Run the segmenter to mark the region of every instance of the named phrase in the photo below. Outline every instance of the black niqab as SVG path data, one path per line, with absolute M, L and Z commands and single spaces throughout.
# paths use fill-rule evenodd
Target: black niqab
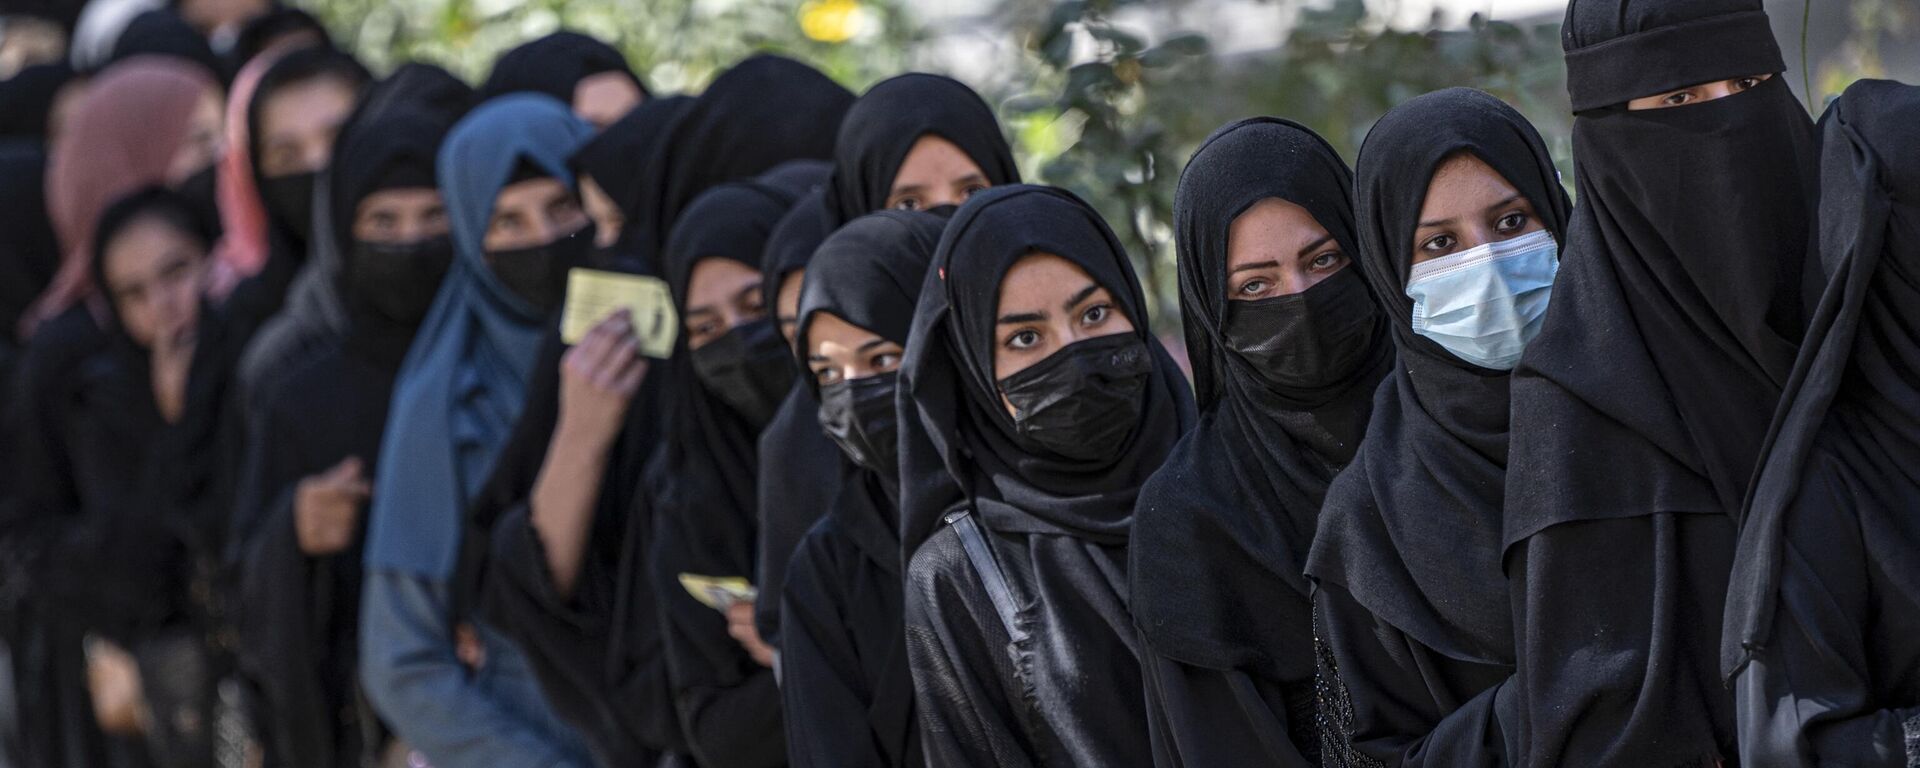
M 1217 669 L 1253 666 L 1280 679 L 1307 680 L 1312 674 L 1308 588 L 1302 573 L 1326 486 L 1358 447 L 1372 404 L 1372 392 L 1392 360 L 1393 347 L 1356 266 L 1350 265 L 1309 290 L 1335 291 L 1363 322 L 1315 330 L 1353 335 L 1349 343 L 1364 350 L 1327 385 L 1304 390 L 1273 385 L 1249 360 L 1234 351 L 1224 331 L 1235 303 L 1228 300 L 1228 240 L 1233 221 L 1256 203 L 1277 198 L 1303 207 L 1331 234 L 1344 255 L 1359 256 L 1351 205 L 1351 174 L 1335 149 L 1298 123 L 1257 117 L 1223 127 L 1201 146 L 1182 175 L 1175 215 L 1184 326 L 1203 418 L 1141 494 L 1136 508 L 1129 570 L 1135 618 L 1153 651 L 1187 663 Z
M 827 200 L 837 225 L 885 207 L 897 174 L 912 147 L 923 136 L 934 135 L 952 142 L 980 168 L 990 186 L 1020 183 L 1020 175 L 1008 143 L 991 108 L 971 89 L 951 77 L 913 72 L 880 82 L 855 101 L 841 124 L 834 152 L 835 170 Z
M 482 101 L 510 93 L 521 92 L 544 93 L 570 106 L 574 103 L 575 91 L 580 81 L 598 73 L 617 72 L 626 75 L 644 95 L 648 92 L 644 83 L 630 68 L 623 54 L 609 44 L 577 32 L 563 30 L 526 43 L 504 53 L 497 59 L 489 76 L 479 89 Z
M 645 161 L 641 187 L 643 195 L 627 224 L 652 238 L 642 256 L 659 273 L 666 271 L 659 253 L 681 213 L 697 195 L 718 184 L 752 177 L 792 159 L 831 159 L 835 133 L 854 96 L 819 71 L 793 60 L 769 54 L 750 57 L 720 75 L 668 128 Z
M 1669 512 L 1736 514 L 1802 331 L 1800 282 L 1809 236 L 1814 136 L 1811 123 L 1778 74 L 1784 70 L 1758 0 L 1717 0 L 1684 6 L 1581 0 L 1570 5 L 1563 35 L 1568 51 L 1571 92 L 1585 94 L 1589 72 L 1608 102 L 1590 105 L 1576 117 L 1574 143 L 1579 206 L 1570 230 L 1563 270 L 1539 338 L 1514 374 L 1515 438 L 1507 542 L 1516 542 L 1555 523 Z M 1627 112 L 1618 100 L 1728 77 L 1776 73 L 1749 92 L 1678 108 Z M 1698 35 L 1736 35 L 1728 46 L 1703 46 Z M 1655 50 L 1670 66 L 1657 71 L 1643 67 Z

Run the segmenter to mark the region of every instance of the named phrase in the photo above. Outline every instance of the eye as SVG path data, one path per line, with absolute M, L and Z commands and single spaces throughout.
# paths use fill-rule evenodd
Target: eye
M 877 371 L 884 372 L 895 370 L 900 365 L 901 359 L 898 353 L 887 352 L 878 354 L 873 357 L 870 362 L 870 366 Z
M 828 366 L 814 370 L 817 383 L 823 385 L 835 383 L 840 379 L 841 373 L 838 367 Z
M 1023 329 L 1010 334 L 1004 343 L 1007 348 L 1017 350 L 1024 350 L 1033 348 L 1039 343 L 1040 337 L 1038 333 L 1030 329 Z
M 1329 271 L 1345 264 L 1346 260 L 1344 254 L 1336 250 L 1329 250 L 1316 255 L 1309 264 L 1309 268 L 1314 271 Z
M 1255 278 L 1244 283 L 1237 289 L 1240 294 L 1246 296 L 1256 296 L 1264 293 L 1270 288 L 1270 284 L 1265 278 Z
M 1527 225 L 1529 218 L 1525 213 L 1513 212 L 1503 216 L 1496 221 L 1496 231 L 1503 233 L 1508 233 L 1517 231 Z
M 972 197 L 972 196 L 989 188 L 988 185 L 976 183 L 970 184 L 963 188 L 961 198 L 963 201 Z
M 1683 90 L 1668 94 L 1661 99 L 1661 104 L 1665 106 L 1678 106 L 1686 104 L 1694 100 L 1694 93 L 1690 90 Z
M 921 201 L 916 197 L 908 196 L 898 200 L 893 204 L 892 208 L 896 210 L 909 211 L 916 211 L 921 209 L 922 205 Z
M 1758 76 L 1752 76 L 1737 79 L 1734 83 L 1734 89 L 1737 91 L 1744 91 L 1758 86 L 1765 78 Z
M 1081 320 L 1084 326 L 1096 326 L 1106 321 L 1111 311 L 1110 305 L 1104 304 L 1097 304 L 1088 308 L 1082 313 Z
M 1438 234 L 1428 239 L 1420 246 L 1423 250 L 1436 253 L 1452 250 L 1457 244 L 1457 239 L 1450 234 Z

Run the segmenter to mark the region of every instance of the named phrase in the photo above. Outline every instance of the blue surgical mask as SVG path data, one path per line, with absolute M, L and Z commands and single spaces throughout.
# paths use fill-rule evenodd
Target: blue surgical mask
M 1544 230 L 1508 240 L 1482 245 L 1460 253 L 1414 265 L 1405 292 L 1413 300 L 1412 327 L 1417 334 L 1431 339 L 1460 359 L 1487 369 L 1510 370 L 1518 361 L 1526 345 L 1538 334 L 1549 300 L 1558 265 L 1558 247 L 1551 234 Z

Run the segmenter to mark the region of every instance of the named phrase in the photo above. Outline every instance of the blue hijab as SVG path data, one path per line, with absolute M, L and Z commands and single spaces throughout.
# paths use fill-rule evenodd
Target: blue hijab
M 522 160 L 571 186 L 574 180 L 566 161 L 591 135 L 591 128 L 550 96 L 523 93 L 500 97 L 483 104 L 455 126 L 438 153 L 438 176 L 457 257 L 404 363 L 396 385 L 374 487 L 367 568 L 401 571 L 435 580 L 447 580 L 454 574 L 467 499 L 483 482 L 520 412 L 546 318 L 498 281 L 484 262 L 483 243 L 495 199 Z

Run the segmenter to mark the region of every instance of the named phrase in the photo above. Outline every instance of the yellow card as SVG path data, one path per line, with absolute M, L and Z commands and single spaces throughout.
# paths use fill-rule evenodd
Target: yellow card
M 691 596 L 710 607 L 723 612 L 735 602 L 753 602 L 757 597 L 757 589 L 743 577 L 720 577 L 681 572 L 678 577 L 681 584 Z
M 665 281 L 654 277 L 580 268 L 569 271 L 565 305 L 563 309 L 561 331 L 563 343 L 576 344 L 598 323 L 622 308 L 630 310 L 642 355 L 657 359 L 670 357 L 678 330 L 678 319 Z

